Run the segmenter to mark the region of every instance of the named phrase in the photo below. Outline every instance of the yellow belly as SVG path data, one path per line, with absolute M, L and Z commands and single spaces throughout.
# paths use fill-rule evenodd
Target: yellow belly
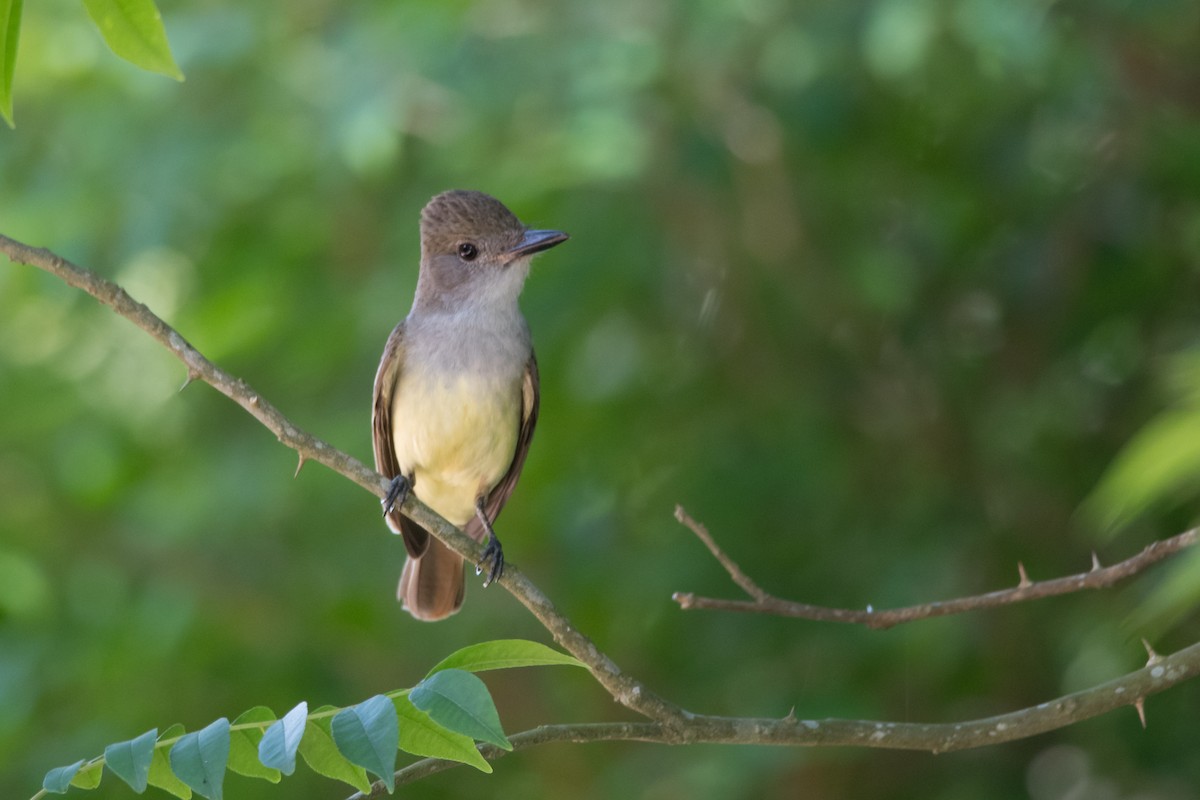
M 475 514 L 476 499 L 489 491 L 507 471 L 513 459 L 520 422 L 521 400 L 519 384 L 461 377 L 445 380 L 423 379 L 419 374 L 401 377 L 392 406 L 393 438 L 398 463 L 403 473 L 414 475 L 414 492 L 420 499 L 454 524 L 462 526 Z

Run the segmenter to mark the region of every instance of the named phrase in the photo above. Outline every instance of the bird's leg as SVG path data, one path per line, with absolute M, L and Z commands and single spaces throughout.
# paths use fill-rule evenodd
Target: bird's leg
M 487 544 L 481 557 L 475 566 L 476 575 L 480 575 L 483 571 L 484 566 L 490 562 L 487 578 L 483 581 L 483 586 L 486 587 L 501 577 L 504 570 L 504 557 L 501 544 L 493 529 L 484 509 L 483 499 L 479 498 L 476 503 L 476 514 L 488 536 Z
M 387 516 L 393 512 L 397 506 L 402 506 L 406 499 L 414 483 L 413 479 L 398 473 L 392 480 L 386 496 L 381 502 L 383 509 L 383 516 Z

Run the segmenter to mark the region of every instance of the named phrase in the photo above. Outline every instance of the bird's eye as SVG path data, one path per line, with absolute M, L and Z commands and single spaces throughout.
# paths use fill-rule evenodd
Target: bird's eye
M 478 248 L 472 243 L 468 242 L 464 242 L 458 245 L 458 255 L 465 261 L 472 261 L 478 256 Z

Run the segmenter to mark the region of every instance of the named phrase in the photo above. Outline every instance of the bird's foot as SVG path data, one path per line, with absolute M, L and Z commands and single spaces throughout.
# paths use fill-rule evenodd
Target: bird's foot
M 412 486 L 412 482 L 402 474 L 398 474 L 392 480 L 386 496 L 381 502 L 383 509 L 383 516 L 387 516 L 393 512 L 397 506 L 402 506 L 407 498 Z
M 482 574 L 486 565 L 488 567 L 488 573 L 483 583 L 485 588 L 497 580 L 503 575 L 505 562 L 501 544 L 495 533 L 489 530 L 489 539 L 480 560 L 476 563 L 475 568 L 476 575 Z

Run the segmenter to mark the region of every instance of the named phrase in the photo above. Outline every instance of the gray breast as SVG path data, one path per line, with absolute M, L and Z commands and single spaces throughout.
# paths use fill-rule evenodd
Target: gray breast
M 531 340 L 527 325 L 519 312 L 505 314 L 492 311 L 485 313 L 465 310 L 461 312 L 411 315 L 406 322 L 406 368 L 417 368 L 432 375 L 448 378 L 469 374 L 480 378 L 504 381 L 519 380 L 531 355 Z

